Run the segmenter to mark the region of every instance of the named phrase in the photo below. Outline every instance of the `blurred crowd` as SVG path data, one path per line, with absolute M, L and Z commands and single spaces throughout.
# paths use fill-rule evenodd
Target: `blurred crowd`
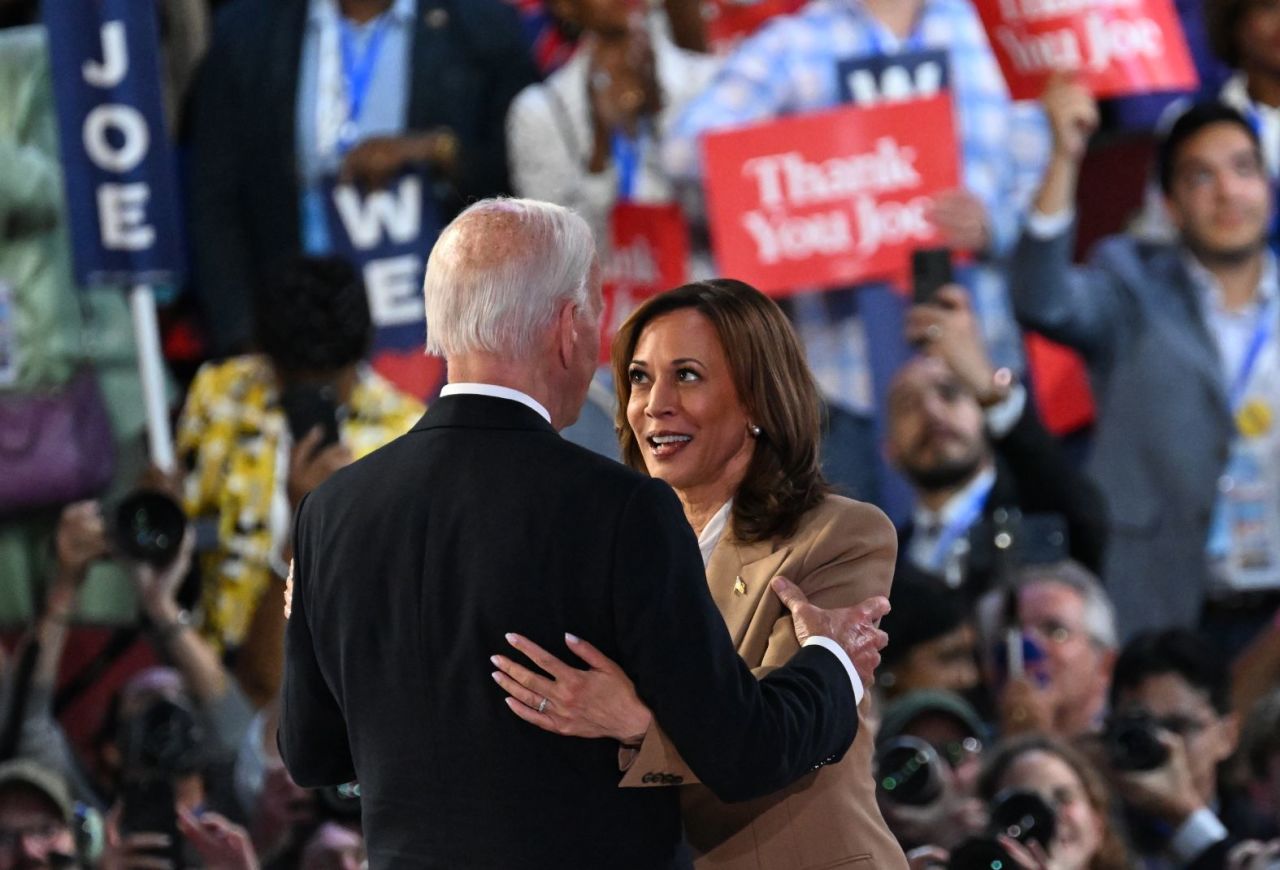
M 431 206 L 445 222 L 474 199 L 504 193 L 562 203 L 586 217 L 608 264 L 611 217 L 620 203 L 678 207 L 687 232 L 688 275 L 715 276 L 699 142 L 708 132 L 837 106 L 839 60 L 945 50 L 957 122 L 960 186 L 937 196 L 930 217 L 957 258 L 953 277 L 921 296 L 883 284 L 797 292 L 782 299 L 824 396 L 823 472 L 838 492 L 882 506 L 899 527 L 898 560 L 874 705 L 878 807 L 914 866 L 1177 867 L 1280 868 L 1280 320 L 1275 179 L 1280 176 L 1280 3 L 1273 0 L 1189 0 L 1175 4 L 1200 75 L 1201 91 L 1098 101 L 1071 79 L 1053 78 L 1041 101 L 1013 102 L 971 0 L 157 0 L 163 97 L 179 165 L 189 277 L 158 290 L 178 467 L 149 462 L 134 336 L 123 288 L 75 286 L 46 40 L 35 0 L 0 0 L 0 471 L 0 494 L 0 867 L 359 867 L 359 785 L 313 793 L 292 783 L 275 742 L 292 516 L 300 501 L 334 472 L 410 429 L 440 386 L 371 364 L 375 319 L 361 270 L 337 255 L 319 200 L 329 177 L 375 191 L 409 171 L 426 172 Z M 1085 388 L 1049 382 L 1023 343 L 1034 331 L 1073 350 L 1088 376 L 1090 412 L 1063 426 L 1061 409 Z M 617 457 L 612 376 L 602 367 L 570 440 Z M 39 473 L 97 450 L 95 464 L 45 486 Z M 873 344 L 899 348 L 879 386 Z M 751 20 L 731 33 L 716 16 Z

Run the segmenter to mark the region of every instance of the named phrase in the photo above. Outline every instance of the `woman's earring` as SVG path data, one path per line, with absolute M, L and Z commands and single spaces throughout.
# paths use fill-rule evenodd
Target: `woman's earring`
M 757 438 L 761 435 L 761 429 L 758 425 L 754 424 L 749 424 L 748 429 L 749 433 L 752 437 Z

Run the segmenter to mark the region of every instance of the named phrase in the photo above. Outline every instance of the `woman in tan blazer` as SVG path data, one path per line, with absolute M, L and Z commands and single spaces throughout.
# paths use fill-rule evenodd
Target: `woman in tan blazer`
M 870 597 L 889 595 L 897 541 L 889 520 L 874 507 L 830 494 L 819 470 L 820 408 L 818 393 L 791 325 L 774 302 L 741 281 L 717 280 L 687 285 L 646 301 L 623 324 L 614 342 L 613 366 L 619 401 L 619 431 L 624 462 L 668 482 L 678 494 L 703 553 L 709 587 L 743 659 L 761 675 L 786 661 L 798 649 L 789 612 L 769 589 L 770 579 L 781 574 L 797 584 L 814 604 L 827 608 L 852 606 Z M 702 785 L 662 733 L 620 669 L 583 640 L 571 645 L 592 668 L 556 682 L 501 658 L 499 682 L 510 693 L 522 718 L 563 735 L 634 733 L 620 751 L 621 787 L 682 787 L 683 818 L 697 867 L 774 870 L 858 867 L 905 868 L 907 862 L 877 809 L 871 767 L 874 733 L 860 726 L 852 748 L 840 762 L 821 768 L 782 792 L 752 802 L 724 804 Z M 518 647 L 547 664 L 553 659 L 524 638 Z

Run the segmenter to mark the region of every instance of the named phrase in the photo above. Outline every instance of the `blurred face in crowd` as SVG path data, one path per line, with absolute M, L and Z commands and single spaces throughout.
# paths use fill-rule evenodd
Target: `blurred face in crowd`
M 1169 212 L 1185 243 L 1205 263 L 1238 261 L 1259 253 L 1263 247 L 1271 216 L 1270 186 L 1255 143 L 1244 129 L 1230 121 L 1207 125 L 1184 141 L 1174 156 L 1170 190 L 1165 198 Z
M 1197 794 L 1206 804 L 1214 800 L 1217 786 L 1217 767 L 1234 752 L 1238 741 L 1238 720 L 1235 714 L 1219 715 L 1205 693 L 1193 687 L 1177 673 L 1170 672 L 1149 677 L 1135 687 L 1118 692 L 1117 706 L 1120 711 L 1143 709 L 1155 717 L 1161 726 L 1183 742 Z
M 983 467 L 989 456 L 982 411 L 975 398 L 940 359 L 921 357 L 909 362 L 897 375 L 889 396 L 887 456 L 918 488 L 927 491 L 957 486 L 966 482 Z
M 1114 651 L 1102 648 L 1090 635 L 1085 622 L 1085 598 L 1077 589 L 1064 583 L 1038 580 L 1021 587 L 1018 594 L 1018 617 L 1021 630 L 1035 641 L 1045 652 L 1045 666 L 1058 708 L 1075 709 L 1101 705 L 1109 686 L 1111 669 L 1115 658 Z
M 319 827 L 304 848 L 299 864 L 300 870 L 359 870 L 365 858 L 364 844 L 360 835 L 350 829 L 332 822 L 326 822 Z
M 0 796 L 0 870 L 20 870 L 51 867 L 51 856 L 73 856 L 75 852 L 74 836 L 58 809 L 47 796 L 32 788 L 17 786 L 6 789 Z
M 971 625 L 965 624 L 944 635 L 916 645 L 902 660 L 893 666 L 893 692 L 894 696 L 918 689 L 943 689 L 962 694 L 976 687 L 980 678 L 975 656 L 976 646 L 976 633 Z
M 1235 40 L 1239 53 L 1241 67 L 1249 72 L 1258 71 L 1280 76 L 1280 0 L 1252 0 L 1244 4 L 1235 35 Z
M 729 499 L 744 478 L 754 452 L 755 441 L 748 432 L 749 416 L 739 396 L 727 354 L 711 321 L 698 311 L 688 307 L 659 316 L 643 328 L 628 367 L 630 391 L 626 416 L 640 446 L 647 470 L 683 494 Z
M 1000 781 L 1000 789 L 1027 789 L 1040 794 L 1056 811 L 1056 831 L 1049 850 L 1051 865 L 1057 870 L 1085 870 L 1102 843 L 1106 822 L 1090 800 L 1084 783 L 1072 767 L 1056 754 L 1039 750 L 1024 752 L 1012 763 Z

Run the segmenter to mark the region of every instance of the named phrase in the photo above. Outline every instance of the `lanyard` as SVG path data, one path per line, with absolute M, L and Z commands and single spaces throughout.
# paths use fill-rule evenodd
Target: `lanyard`
M 930 564 L 935 573 L 942 572 L 954 546 L 960 537 L 968 532 L 969 528 L 979 519 L 994 486 L 993 475 L 985 483 L 972 493 L 957 512 L 953 520 L 946 524 L 939 535 Z
M 1232 382 L 1229 396 L 1231 412 L 1238 413 L 1257 361 L 1271 337 L 1277 317 L 1280 316 L 1280 297 L 1275 297 L 1266 304 L 1260 313 L 1257 325 L 1235 377 Z
M 641 144 L 640 133 L 634 138 L 616 129 L 611 135 L 611 146 L 612 156 L 618 172 L 618 197 L 620 201 L 629 201 L 634 198 L 636 181 L 640 159 Z
M 340 146 L 344 151 L 354 144 L 356 129 L 387 29 L 388 16 L 383 16 L 374 25 L 369 35 L 364 51 L 358 55 L 356 48 L 356 36 L 354 26 L 344 18 L 339 21 L 340 48 L 343 74 L 348 104 L 347 119 L 342 129 Z

